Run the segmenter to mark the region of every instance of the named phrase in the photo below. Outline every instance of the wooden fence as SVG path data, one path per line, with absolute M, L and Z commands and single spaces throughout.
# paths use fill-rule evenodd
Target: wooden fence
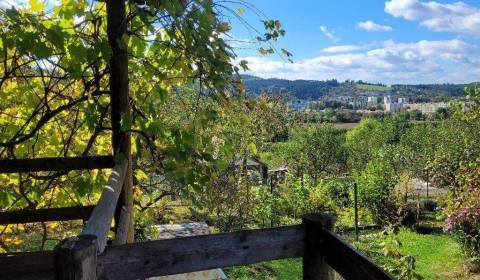
M 188 237 L 127 244 L 122 239 L 115 245 L 106 246 L 107 238 L 115 211 L 115 206 L 120 194 L 128 163 L 116 165 L 98 203 L 95 207 L 81 234 L 64 240 L 57 245 L 54 251 L 6 254 L 0 255 L 0 279 L 135 279 L 184 273 L 209 269 L 252 264 L 257 262 L 289 258 L 303 258 L 303 279 L 334 279 L 335 272 L 347 279 L 393 279 L 390 275 L 342 240 L 331 231 L 333 227 L 332 219 L 327 215 L 317 214 L 305 216 L 302 224 L 291 226 Z
M 131 152 L 131 138 L 128 132 L 122 131 L 120 122 L 122 117 L 128 117 L 131 113 L 128 88 L 128 51 L 118 44 L 126 31 L 126 14 L 125 1 L 106 0 L 107 36 L 112 52 L 109 64 L 112 139 L 113 155 L 53 158 L 21 159 L 0 159 L 0 173 L 35 172 L 44 171 L 65 173 L 71 170 L 113 168 L 113 172 L 96 206 L 77 206 L 49 209 L 26 209 L 0 213 L 0 224 L 72 220 L 77 219 L 88 220 L 80 235 L 60 241 L 54 251 L 4 254 L 0 256 L 0 279 L 135 279 L 196 271 L 219 267 L 243 265 L 264 261 L 287 258 L 303 258 L 303 279 L 333 279 L 334 270 L 346 279 L 394 279 L 330 231 L 334 226 L 328 216 L 316 215 L 305 217 L 302 224 L 293 226 L 182 238 L 166 240 L 125 244 L 133 241 L 133 198 Z M 108 246 L 107 239 L 113 221 L 116 236 Z M 127 159 L 124 163 L 115 165 L 115 156 Z M 157 5 L 158 1 L 136 1 L 148 5 Z

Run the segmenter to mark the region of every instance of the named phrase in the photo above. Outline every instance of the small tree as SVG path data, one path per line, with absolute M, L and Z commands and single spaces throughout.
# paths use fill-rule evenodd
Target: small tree
M 378 158 L 377 160 L 373 160 L 367 164 L 365 168 L 361 171 L 357 171 L 353 172 L 354 178 L 358 185 L 358 194 L 360 205 L 362 208 L 368 209 L 374 221 L 379 224 L 396 223 L 397 221 L 397 209 L 396 200 L 393 194 L 393 191 L 397 183 L 397 177 L 392 167 L 388 162 Z
M 291 138 L 291 144 L 287 146 L 284 154 L 288 165 L 295 169 L 296 173 L 301 176 L 304 173 L 310 175 L 315 184 L 322 176 L 335 175 L 346 165 L 346 154 L 344 146 L 344 133 L 328 125 L 321 125 L 310 128 L 303 128 L 294 132 Z

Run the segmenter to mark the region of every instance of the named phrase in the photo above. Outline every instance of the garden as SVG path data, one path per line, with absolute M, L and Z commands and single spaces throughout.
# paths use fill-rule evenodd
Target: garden
M 31 0 L 28 9 L 16 8 L 0 9 L 0 97 L 0 159 L 61 158 L 112 154 L 112 164 L 128 160 L 129 174 L 113 224 L 117 228 L 122 216 L 127 220 L 128 242 L 155 240 L 159 234 L 157 225 L 205 222 L 213 233 L 275 227 L 300 223 L 305 214 L 319 212 L 326 213 L 335 218 L 335 228 L 349 243 L 399 279 L 478 279 L 480 274 L 480 127 L 480 90 L 474 85 L 466 89 L 469 99 L 456 101 L 439 120 L 412 121 L 402 114 L 363 118 L 356 126 L 340 127 L 320 121 L 309 124 L 300 112 L 292 110 L 283 96 L 273 94 L 249 95 L 242 83 L 241 69 L 248 70 L 248 64 L 237 57 L 229 43 L 230 19 L 242 20 L 245 9 L 255 9 L 241 1 L 237 10 L 211 1 L 162 1 L 151 6 L 132 2 L 120 6 L 126 19 L 120 25 L 120 37 L 106 38 L 107 26 L 104 20 L 107 10 L 105 2 L 63 0 L 60 7 L 47 7 L 43 2 Z M 111 172 L 107 170 L 54 170 L 0 175 L 0 212 L 25 211 L 76 206 L 87 207 L 96 204 Z M 5 224 L 0 226 L 0 253 L 50 250 L 63 239 L 79 234 L 86 221 L 72 221 Z M 232 279 L 296 279 L 301 273 L 301 262 L 297 260 L 281 260 L 242 267 L 227 268 L 226 273 Z M 256 13 L 265 31 L 252 30 L 260 55 L 279 53 L 286 61 L 293 55 L 285 49 L 276 50 L 273 44 L 286 34 L 280 22 Z M 124 57 L 123 81 L 130 81 L 127 87 L 111 87 L 113 53 Z M 124 111 L 112 112 L 111 107 L 119 102 L 113 92 L 122 91 Z M 355 225 L 361 229 L 357 237 L 352 229 Z M 122 212 L 124 206 L 136 215 Z

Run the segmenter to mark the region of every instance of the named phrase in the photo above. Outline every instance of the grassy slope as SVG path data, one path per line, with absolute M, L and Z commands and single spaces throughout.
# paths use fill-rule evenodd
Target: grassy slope
M 426 279 L 478 279 L 474 277 L 465 275 L 462 267 L 464 262 L 459 245 L 453 240 L 451 236 L 443 234 L 420 234 L 407 229 L 403 229 L 398 233 L 398 238 L 402 245 L 399 250 L 402 255 L 410 255 L 414 257 L 416 261 L 416 271 Z M 378 242 L 374 239 L 362 239 L 357 246 L 362 251 L 369 251 L 368 255 L 374 259 L 379 265 L 384 265 L 393 261 L 384 256 L 377 246 Z
M 416 262 L 417 272 L 422 275 L 425 279 L 480 279 L 480 275 L 464 275 L 462 267 L 464 260 L 462 257 L 459 246 L 450 236 L 442 234 L 437 234 L 423 235 L 405 229 L 400 231 L 399 236 L 402 246 L 400 250 L 402 254 L 415 256 Z M 225 270 L 229 279 L 239 279 L 243 280 L 250 279 L 256 280 L 277 279 L 285 280 L 290 279 L 301 279 L 301 270 L 302 272 L 301 260 L 281 260 L 240 267 L 230 268 Z M 391 262 L 379 252 L 374 257 L 379 264 Z M 359 248 L 368 250 L 372 249 L 368 241 L 360 241 Z
M 248 266 L 236 267 L 224 269 L 228 279 L 245 280 L 265 280 L 276 279 L 280 280 L 301 279 L 302 277 L 302 264 L 301 259 L 288 259 L 284 260 L 280 260 L 268 262 L 265 262 Z
M 401 253 L 415 257 L 416 261 L 417 272 L 427 279 L 457 279 L 461 278 L 463 260 L 459 246 L 451 237 L 443 234 L 422 235 L 408 230 L 402 230 L 399 234 L 399 238 L 403 245 L 400 249 Z
M 388 91 L 389 89 L 389 88 L 385 86 L 375 85 L 359 84 L 357 84 L 355 85 L 357 89 L 371 91 Z

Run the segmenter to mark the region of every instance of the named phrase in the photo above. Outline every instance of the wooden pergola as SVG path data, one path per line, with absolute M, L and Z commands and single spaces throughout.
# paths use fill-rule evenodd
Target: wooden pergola
M 112 168 L 112 172 L 97 204 L 93 205 L 34 210 L 20 210 L 0 213 L 0 224 L 5 224 L 73 220 L 79 219 L 87 221 L 80 235 L 63 240 L 52 251 L 0 254 L 0 279 L 134 279 L 183 273 L 215 268 L 250 264 L 263 261 L 287 258 L 303 258 L 303 279 L 333 279 L 335 271 L 347 279 L 393 279 L 390 275 L 343 241 L 333 231 L 333 220 L 327 215 L 318 214 L 305 217 L 302 224 L 291 226 L 217 234 L 135 243 L 133 239 L 133 211 L 131 145 L 130 133 L 121 131 L 120 122 L 121 116 L 130 116 L 128 74 L 128 52 L 117 44 L 125 31 L 126 10 L 124 1 L 107 0 L 107 33 L 112 52 L 110 63 L 110 84 L 112 139 L 112 155 L 58 158 L 14 159 L 0 160 L 0 173 L 12 173 L 46 171 L 62 171 Z M 107 246 L 108 235 L 113 219 L 115 236 L 111 243 Z M 113 161 L 116 156 L 124 159 L 122 163 Z

